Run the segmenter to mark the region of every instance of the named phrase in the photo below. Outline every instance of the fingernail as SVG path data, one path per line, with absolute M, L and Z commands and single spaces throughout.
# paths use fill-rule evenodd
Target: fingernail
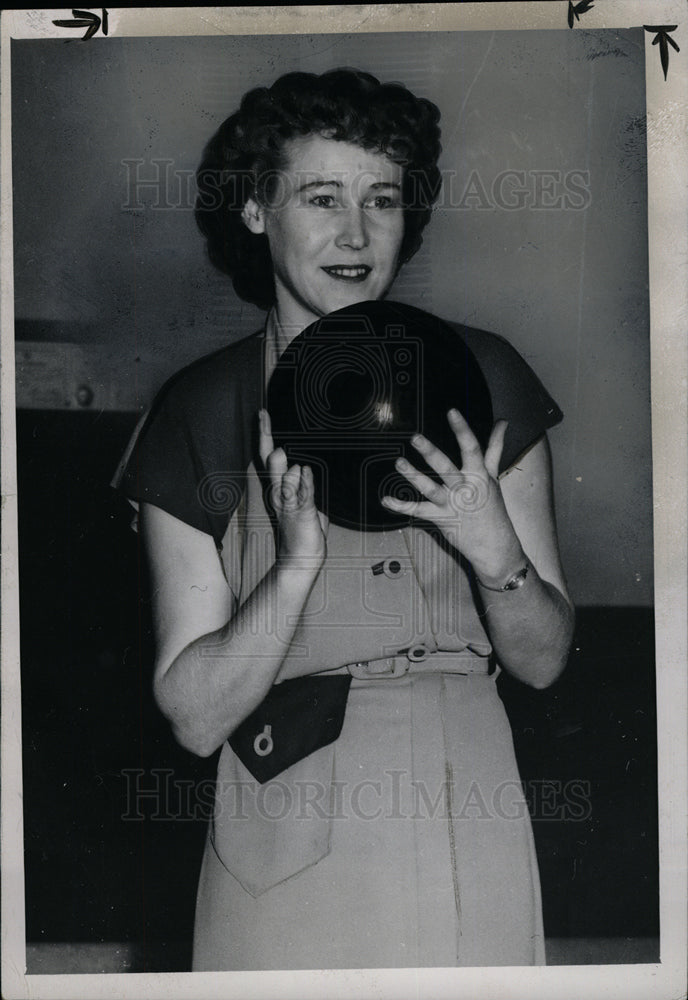
M 409 468 L 409 463 L 403 457 L 399 457 L 396 461 L 396 467 L 401 470 L 405 470 Z
M 410 442 L 415 446 L 420 445 L 422 446 L 425 442 L 425 438 L 420 434 L 414 434 Z
M 454 420 L 458 418 L 459 414 L 458 410 L 454 408 L 452 408 L 449 412 L 449 417 Z

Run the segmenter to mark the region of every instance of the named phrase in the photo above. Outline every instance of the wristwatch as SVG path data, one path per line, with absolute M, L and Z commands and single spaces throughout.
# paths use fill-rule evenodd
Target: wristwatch
M 527 560 L 524 566 L 510 577 L 504 585 L 500 587 L 491 587 L 485 584 L 477 578 L 480 586 L 484 589 L 494 592 L 506 592 L 519 589 L 525 582 L 528 572 L 530 564 Z

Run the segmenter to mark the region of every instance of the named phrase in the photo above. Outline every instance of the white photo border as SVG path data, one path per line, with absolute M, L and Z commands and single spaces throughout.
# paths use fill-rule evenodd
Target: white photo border
M 5 10 L 2 16 L 1 279 L 2 379 L 0 383 L 2 467 L 2 970 L 3 996 L 44 998 L 109 997 L 221 997 L 344 998 L 374 995 L 381 998 L 520 997 L 541 998 L 587 996 L 644 1000 L 685 996 L 687 937 L 687 679 L 688 561 L 686 543 L 688 460 L 686 389 L 688 382 L 688 113 L 688 9 L 682 0 L 597 0 L 579 24 L 587 30 L 678 24 L 674 37 L 681 51 L 671 50 L 667 80 L 651 35 L 646 33 L 648 197 L 655 578 L 657 641 L 661 960 L 659 964 L 525 968 L 361 970 L 301 972 L 26 975 L 24 901 L 18 579 L 14 386 L 11 134 L 11 40 L 65 37 L 52 21 L 70 14 L 60 10 Z M 567 30 L 567 1 L 535 2 L 288 7 L 140 8 L 108 10 L 108 37 L 408 31 Z M 107 39 L 97 33 L 88 44 L 107 44 Z

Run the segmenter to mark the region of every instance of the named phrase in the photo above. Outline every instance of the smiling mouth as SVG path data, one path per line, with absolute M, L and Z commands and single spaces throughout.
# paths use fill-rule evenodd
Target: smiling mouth
M 328 275 L 337 279 L 349 282 L 361 282 L 365 280 L 371 272 L 372 268 L 366 265 L 346 266 L 338 266 L 324 267 L 322 268 Z

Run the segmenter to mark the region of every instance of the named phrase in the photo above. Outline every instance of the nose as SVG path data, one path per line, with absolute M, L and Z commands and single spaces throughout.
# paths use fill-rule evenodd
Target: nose
M 359 207 L 352 207 L 341 213 L 340 219 L 340 227 L 334 242 L 338 248 L 343 248 L 359 250 L 367 246 L 369 241 L 365 214 L 363 209 Z

